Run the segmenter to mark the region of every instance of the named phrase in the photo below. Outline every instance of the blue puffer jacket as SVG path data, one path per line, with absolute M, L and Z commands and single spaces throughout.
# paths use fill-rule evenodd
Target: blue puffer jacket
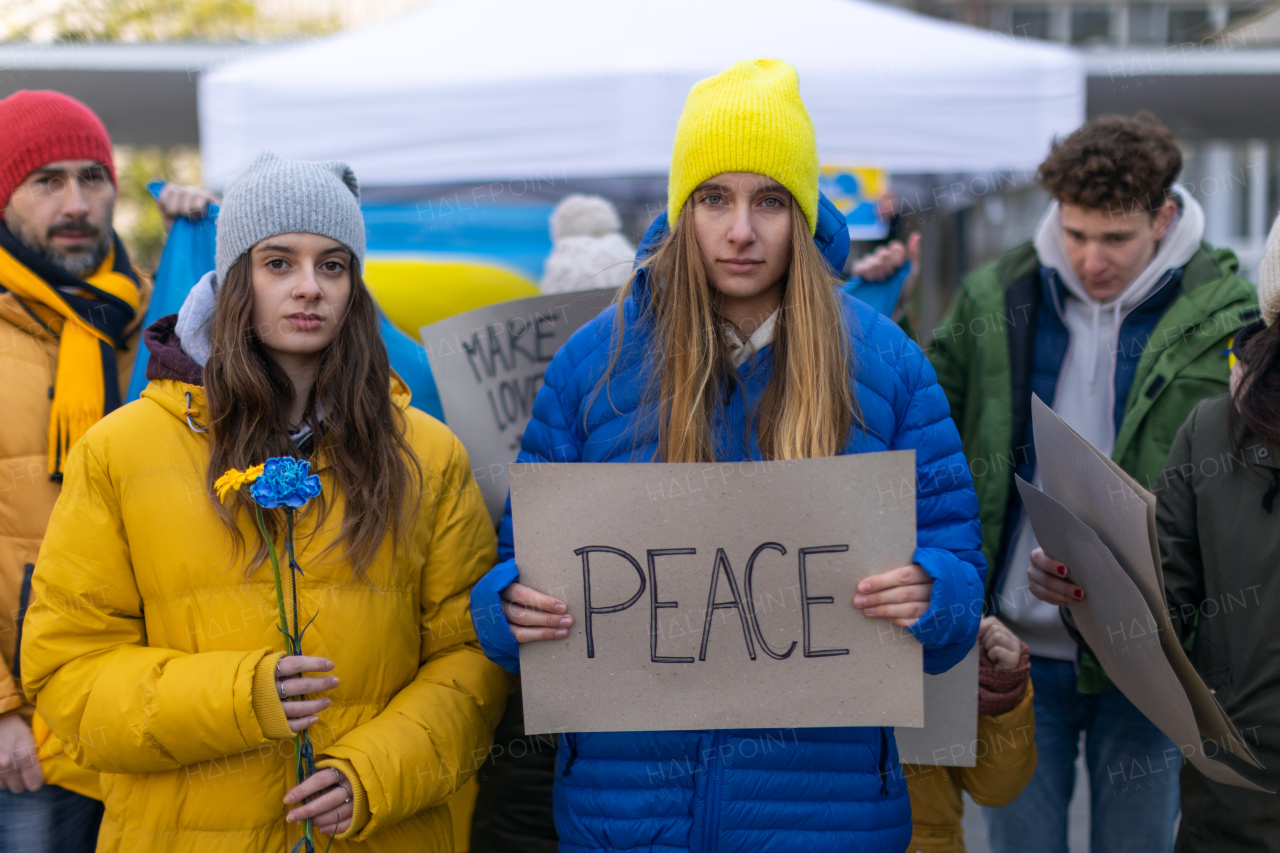
M 568 734 L 561 736 L 554 793 L 555 819 L 563 853 L 814 853 L 852 851 L 902 853 L 911 835 L 910 809 L 891 728 L 836 728 Z M 856 391 L 867 429 L 852 431 L 840 453 L 914 448 L 917 454 L 918 546 L 914 558 L 934 580 L 930 611 L 911 629 L 924 646 L 925 670 L 943 672 L 961 659 L 975 642 L 985 574 L 976 496 L 946 400 L 923 353 L 897 327 L 859 301 L 844 296 L 857 367 Z M 519 461 L 627 462 L 652 460 L 657 445 L 651 419 L 640 416 L 649 370 L 650 337 L 639 317 L 649 283 L 638 280 L 635 295 L 624 304 L 625 341 L 606 394 L 591 395 L 606 370 L 615 340 L 615 309 L 611 307 L 572 336 L 550 364 L 523 441 Z M 518 670 L 518 647 L 500 610 L 498 593 L 517 577 L 509 504 L 501 526 L 499 564 L 472 591 L 472 617 L 488 657 L 514 672 Z M 744 439 L 746 414 L 758 402 L 771 374 L 771 347 L 766 347 L 738 370 L 742 394 L 735 393 L 716 418 L 717 458 L 728 462 L 762 458 L 753 438 Z M 848 251 L 843 217 L 823 199 L 816 243 L 837 270 Z M 665 235 L 665 214 L 646 234 L 642 255 Z

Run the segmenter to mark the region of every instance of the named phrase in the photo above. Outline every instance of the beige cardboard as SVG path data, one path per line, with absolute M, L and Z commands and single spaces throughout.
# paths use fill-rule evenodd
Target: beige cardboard
M 977 746 L 979 646 L 975 645 L 966 658 L 945 673 L 924 676 L 925 724 L 923 728 L 898 728 L 895 732 L 900 761 L 919 765 L 973 767 L 977 761 Z
M 606 289 L 533 297 L 481 307 L 421 328 L 420 334 L 449 427 L 466 446 L 474 473 L 495 524 L 503 513 L 508 490 L 506 465 L 515 459 L 546 369 L 554 354 L 575 330 L 599 314 L 613 300 L 616 290 Z
M 1155 524 L 1155 498 L 1036 398 L 1033 402 L 1033 421 L 1037 439 L 1039 476 L 1045 493 L 1059 502 L 1097 534 L 1126 575 L 1138 586 L 1163 649 L 1191 704 L 1202 735 L 1254 765 L 1260 765 L 1230 719 L 1195 670 L 1176 638 L 1167 609 Z
M 885 620 L 866 617 L 851 606 L 857 583 L 865 577 L 911 563 L 916 533 L 914 451 L 902 451 L 794 461 L 709 464 L 513 464 L 510 469 L 516 555 L 523 583 L 564 600 L 576 621 L 568 639 L 520 646 L 526 732 L 845 726 L 919 726 L 924 723 L 922 650 L 915 637 Z M 597 546 L 621 549 L 636 561 L 607 552 L 588 552 L 592 608 L 631 605 L 622 610 L 592 614 L 589 657 L 582 549 Z M 799 554 L 814 547 L 842 550 L 807 554 L 802 585 Z M 713 574 L 718 608 L 706 619 Z M 696 553 L 653 555 L 663 549 L 693 549 Z M 747 567 L 756 552 L 748 590 Z
M 1070 567 L 1073 579 L 1087 591 L 1084 601 L 1069 606 L 1080 632 L 1115 685 L 1158 728 L 1171 739 L 1182 755 L 1207 777 L 1222 783 L 1263 790 L 1212 757 L 1226 748 L 1234 751 L 1244 743 L 1209 739 L 1208 748 L 1201 741 L 1208 736 L 1200 727 L 1185 685 L 1179 678 L 1168 656 L 1169 644 L 1162 642 L 1157 623 L 1138 588 L 1097 534 L 1064 506 L 1018 477 L 1017 486 L 1041 547 Z M 1037 434 L 1037 446 L 1046 438 Z
M 1163 592 L 1152 558 L 1151 529 L 1154 503 L 1149 493 L 1126 474 L 1118 474 L 1116 467 L 1036 396 L 1032 402 L 1033 429 L 1036 440 L 1037 473 L 1042 491 L 1066 507 L 1095 532 L 1126 570 L 1133 570 L 1130 576 L 1141 587 L 1149 607 L 1155 600 L 1154 609 L 1163 609 Z
M 1038 471 L 1044 492 L 1079 513 L 1080 518 L 1099 533 L 1110 548 L 1124 547 L 1122 566 L 1130 565 L 1140 573 L 1135 579 L 1160 603 L 1155 609 L 1162 609 L 1165 596 L 1156 523 L 1156 498 L 1116 463 L 1081 436 L 1037 396 L 1032 397 L 1033 429 L 1046 432 L 1048 440 L 1043 448 L 1037 443 Z M 1119 526 L 1113 542 L 1102 531 Z M 1046 458 L 1040 462 L 1042 452 Z

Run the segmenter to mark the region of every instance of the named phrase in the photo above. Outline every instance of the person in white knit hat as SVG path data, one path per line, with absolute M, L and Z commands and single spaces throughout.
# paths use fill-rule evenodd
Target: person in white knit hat
M 565 197 L 554 209 L 550 221 L 553 249 L 546 262 L 541 283 L 542 293 L 549 294 L 600 288 L 619 288 L 631 276 L 635 248 L 621 232 L 622 224 L 615 207 L 603 197 L 576 194 Z

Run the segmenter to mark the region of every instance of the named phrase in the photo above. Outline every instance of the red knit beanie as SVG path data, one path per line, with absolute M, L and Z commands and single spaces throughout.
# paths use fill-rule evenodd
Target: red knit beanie
M 14 190 L 37 168 L 54 161 L 73 159 L 91 159 L 103 165 L 107 170 L 114 185 L 116 181 L 110 138 L 100 119 L 83 103 L 60 92 L 45 90 L 21 90 L 0 101 L 0 210 L 6 207 Z

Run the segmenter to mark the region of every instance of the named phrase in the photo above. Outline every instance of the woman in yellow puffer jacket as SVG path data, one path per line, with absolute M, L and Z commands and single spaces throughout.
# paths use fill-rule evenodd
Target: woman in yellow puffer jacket
M 216 270 L 197 285 L 178 316 L 160 320 L 147 331 L 150 383 L 141 399 L 101 420 L 76 444 L 36 567 L 22 650 L 23 688 L 79 765 L 101 771 L 106 808 L 99 851 L 292 851 L 307 819 L 334 837 L 332 851 L 453 851 L 447 798 L 470 778 L 486 754 L 507 694 L 506 677 L 478 649 L 468 612 L 469 588 L 495 561 L 495 534 L 462 446 L 443 424 L 407 406 L 407 391 L 391 371 L 377 331 L 376 309 L 361 279 L 364 233 L 355 178 L 344 164 L 295 163 L 264 154 L 228 188 L 219 219 Z M 234 491 L 221 503 L 212 486 L 219 475 L 279 456 L 307 458 L 320 478 L 322 493 L 296 515 L 298 621 L 307 624 L 300 655 L 285 656 L 272 571 L 246 495 Z M 319 769 L 300 785 L 294 778 L 293 733 L 308 729 Z M 278 510 L 266 513 L 280 547 L 284 520 Z M 286 569 L 285 596 L 294 596 Z

